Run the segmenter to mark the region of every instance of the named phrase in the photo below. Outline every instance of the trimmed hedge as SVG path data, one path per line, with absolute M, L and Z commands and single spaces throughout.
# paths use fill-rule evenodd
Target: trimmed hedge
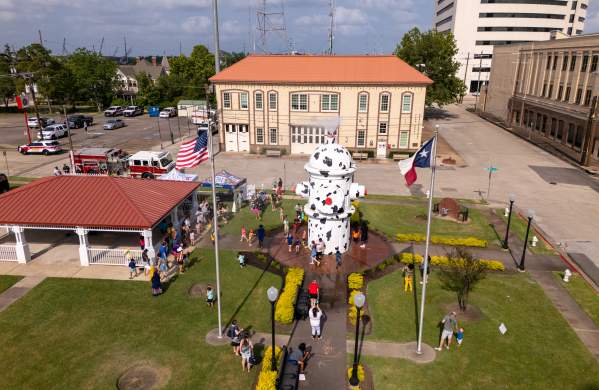
M 364 367 L 360 364 L 358 364 L 357 369 L 357 376 L 360 382 L 363 382 L 365 378 L 365 374 Z M 347 371 L 348 379 L 348 380 L 351 378 L 352 374 L 353 367 L 349 367 Z
M 492 260 L 480 259 L 479 261 L 486 266 L 488 270 L 504 271 L 505 267 L 503 263 L 497 260 Z M 415 262 L 413 255 L 409 253 L 402 253 L 400 259 L 402 263 L 410 264 L 416 262 L 414 263 L 422 263 L 423 259 L 423 256 L 418 254 L 415 255 Z M 448 266 L 448 258 L 445 256 L 431 256 L 431 264 L 438 266 Z
M 256 390 L 276 390 L 276 383 L 278 372 L 278 370 L 272 370 L 271 362 L 272 358 L 272 347 L 268 346 L 265 350 L 264 356 L 262 360 L 262 367 L 258 379 Z M 280 363 L 282 349 L 276 345 L 275 352 L 275 357 L 277 368 Z
M 289 268 L 285 278 L 285 286 L 276 304 L 275 313 L 275 320 L 282 324 L 289 324 L 293 321 L 295 309 L 294 307 L 299 287 L 302 284 L 304 276 L 304 270 L 301 268 Z
M 351 273 L 348 277 L 348 285 L 349 289 L 354 290 L 361 289 L 363 286 L 364 282 L 364 278 L 362 274 L 358 273 Z
M 436 244 L 454 246 L 477 247 L 483 248 L 487 247 L 487 241 L 473 237 L 453 237 L 435 236 L 431 236 L 431 243 Z M 426 239 L 426 235 L 418 233 L 409 234 L 397 233 L 396 236 L 396 240 L 402 242 L 424 242 Z

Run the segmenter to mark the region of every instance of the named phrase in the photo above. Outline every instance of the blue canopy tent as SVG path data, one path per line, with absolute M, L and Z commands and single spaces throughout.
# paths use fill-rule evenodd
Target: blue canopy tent
M 216 189 L 223 189 L 231 191 L 239 190 L 246 185 L 246 179 L 238 177 L 227 172 L 224 170 L 216 173 L 215 177 Z M 210 177 L 202 181 L 201 187 L 206 188 L 212 188 L 212 181 L 211 177 Z

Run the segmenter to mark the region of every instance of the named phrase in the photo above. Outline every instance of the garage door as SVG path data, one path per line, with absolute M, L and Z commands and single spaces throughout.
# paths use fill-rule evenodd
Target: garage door
M 325 141 L 326 129 L 323 127 L 311 126 L 307 125 L 305 126 L 299 125 L 297 126 L 291 126 L 291 152 L 294 154 L 311 154 L 318 145 L 327 142 Z
M 249 151 L 249 138 L 248 125 L 242 124 L 225 124 L 225 151 L 231 151 L 236 152 Z

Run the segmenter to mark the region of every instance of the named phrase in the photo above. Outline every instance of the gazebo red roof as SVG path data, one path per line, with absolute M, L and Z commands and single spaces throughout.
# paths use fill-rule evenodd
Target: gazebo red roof
M 63 227 L 110 228 L 123 229 L 148 229 L 154 226 L 198 187 L 199 183 L 190 182 L 150 180 L 107 176 L 54 176 L 40 179 L 11 191 L 0 195 L 0 224 Z

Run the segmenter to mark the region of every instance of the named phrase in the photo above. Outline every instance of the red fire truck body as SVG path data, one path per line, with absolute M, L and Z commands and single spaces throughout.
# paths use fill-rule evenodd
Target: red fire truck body
M 109 148 L 84 148 L 73 153 L 73 160 L 76 173 L 93 174 L 128 175 L 132 177 L 147 178 L 155 178 L 174 169 L 175 164 L 172 160 L 169 152 L 165 151 L 141 151 L 134 154 L 130 155 L 119 149 Z

